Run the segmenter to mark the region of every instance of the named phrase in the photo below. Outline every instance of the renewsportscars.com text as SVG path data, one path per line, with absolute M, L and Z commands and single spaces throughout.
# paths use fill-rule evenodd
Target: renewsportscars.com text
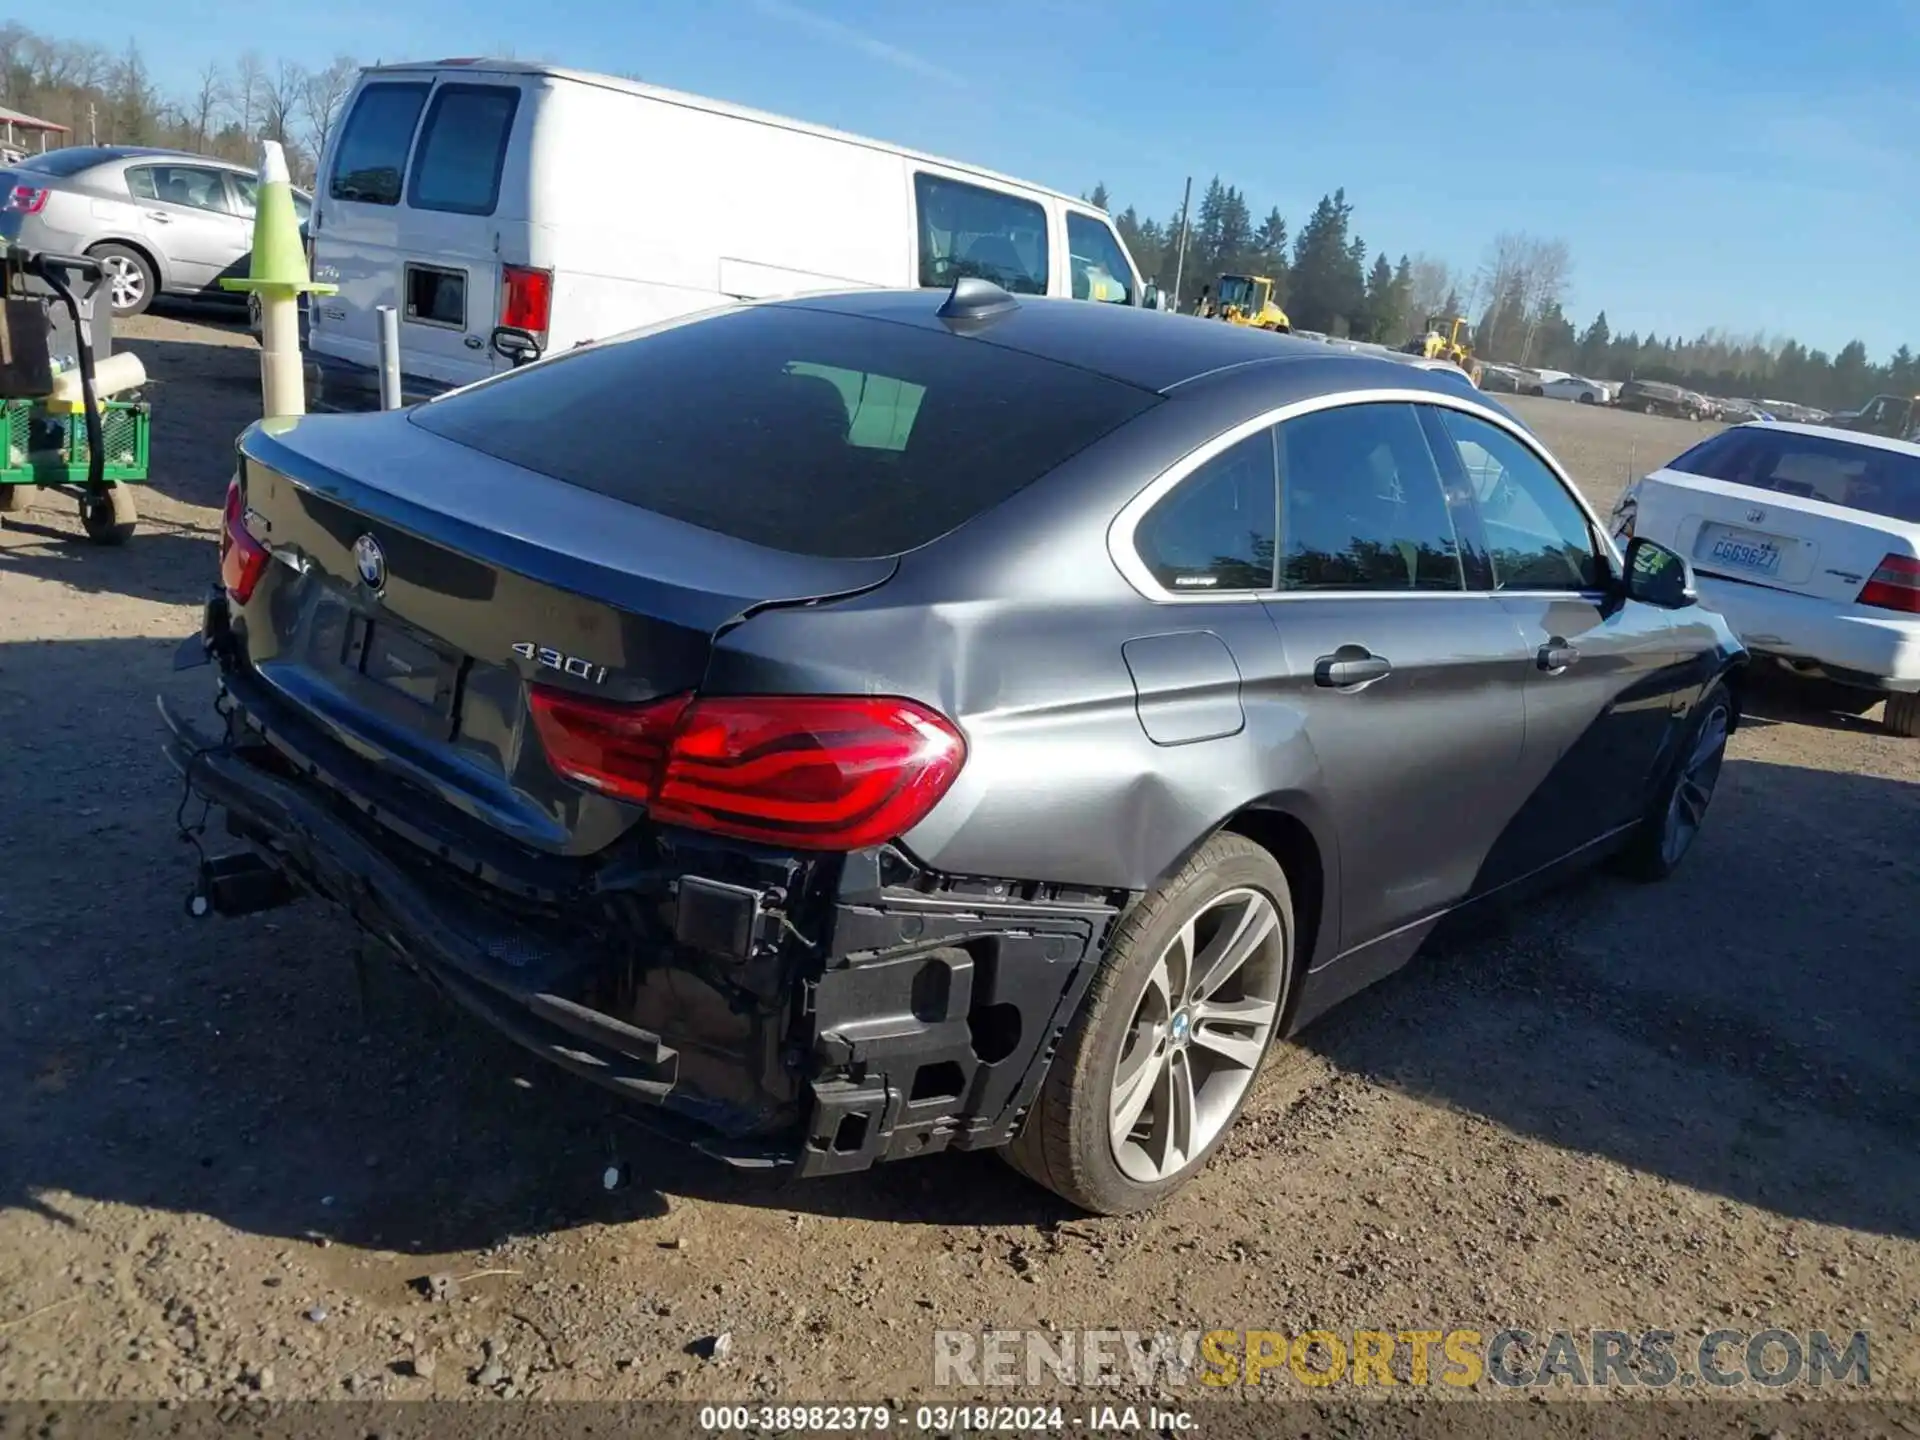
M 1317 1389 L 1335 1386 L 1640 1388 L 1665 1389 L 1871 1385 L 1870 1341 L 1866 1333 L 1718 1330 L 1691 1338 L 1673 1331 L 1456 1329 L 1301 1331 L 1234 1329 L 1144 1332 L 1115 1330 L 1064 1332 L 1033 1330 L 937 1331 L 933 1337 L 934 1384 L 944 1386 L 1108 1386 L 1128 1384 L 1220 1387 L 1295 1384 Z

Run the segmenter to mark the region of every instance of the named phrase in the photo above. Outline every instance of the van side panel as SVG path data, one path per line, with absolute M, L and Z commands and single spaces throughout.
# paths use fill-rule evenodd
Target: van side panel
M 532 136 L 532 262 L 554 269 L 553 348 L 731 302 L 810 290 L 911 286 L 912 223 L 903 159 L 894 154 L 750 120 L 558 79 Z

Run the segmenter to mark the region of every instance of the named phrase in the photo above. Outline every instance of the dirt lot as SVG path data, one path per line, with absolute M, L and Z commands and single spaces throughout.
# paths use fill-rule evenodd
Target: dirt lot
M 1920 1090 L 1912 1043 L 1920 1015 L 1920 745 L 1771 696 L 1736 741 L 1706 836 L 1673 884 L 1645 889 L 1597 878 L 1421 962 L 1319 1025 L 1269 1074 L 1219 1162 L 1161 1214 L 1116 1222 L 1074 1218 L 985 1154 L 913 1162 L 842 1180 L 783 1185 L 635 1143 L 606 1100 L 438 1008 L 398 974 L 376 969 L 363 1021 L 345 925 L 311 906 L 238 922 L 194 923 L 183 912 L 192 854 L 174 838 L 178 785 L 159 757 L 154 693 L 201 698 L 208 674 L 170 672 L 172 648 L 195 627 L 234 436 L 258 401 L 246 337 L 195 319 L 147 319 L 130 340 L 155 376 L 154 478 L 136 542 L 119 553 L 85 546 L 66 503 L 49 501 L 0 534 L 0 1154 L 0 1398 L 225 1396 L 899 1398 L 928 1389 L 934 1329 L 1582 1327 L 1872 1332 L 1874 1392 L 1920 1398 Z M 1542 401 L 1518 401 L 1604 509 L 1626 476 L 1677 452 L 1705 428 Z M 601 1168 L 616 1146 L 634 1160 L 635 1186 L 605 1194 Z M 450 1295 L 423 1297 L 412 1281 L 455 1276 Z M 726 1333 L 729 1353 L 705 1359 L 700 1341 Z

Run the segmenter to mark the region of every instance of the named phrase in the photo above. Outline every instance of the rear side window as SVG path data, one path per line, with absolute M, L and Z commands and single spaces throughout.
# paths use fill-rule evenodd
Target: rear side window
M 940 331 L 792 306 L 750 307 L 583 349 L 418 407 L 409 418 L 433 433 L 530 470 L 726 535 L 784 551 L 827 557 L 884 557 L 917 548 L 1005 501 L 1080 450 L 1157 403 L 1155 395 L 1082 370 Z
M 1861 444 L 1834 437 L 1755 427 L 1738 427 L 1707 440 L 1670 463 L 1670 469 L 1706 478 L 1825 502 L 1908 523 L 1920 523 L 1920 456 L 1876 445 Z
M 1112 230 L 1105 222 L 1070 210 L 1065 218 L 1069 249 L 1073 298 L 1127 304 L 1134 303 L 1131 271 L 1124 252 Z
M 1369 402 L 1330 409 L 1288 420 L 1279 427 L 1282 507 L 1280 589 L 1387 591 L 1463 589 L 1463 574 L 1457 538 L 1435 461 L 1412 405 Z
M 1263 430 L 1203 464 L 1153 507 L 1137 528 L 1134 539 L 1137 554 L 1158 582 L 1174 593 L 1213 593 L 1238 590 L 1264 590 L 1272 588 L 1277 510 L 1273 431 Z
M 1043 295 L 1047 292 L 1049 261 L 1046 212 L 1038 203 L 1005 193 L 926 174 L 914 175 L 920 250 L 920 285 L 945 289 L 962 277 L 985 278 L 1012 293 Z
M 338 200 L 384 205 L 398 204 L 402 191 L 402 182 L 414 129 L 426 100 L 428 85 L 416 84 L 370 84 L 362 90 L 345 123 L 336 149 L 329 184 L 329 196 Z
M 417 209 L 481 215 L 492 214 L 497 204 L 509 137 L 519 98 L 519 89 L 507 86 L 443 85 L 436 93 L 426 119 L 409 186 L 408 204 Z

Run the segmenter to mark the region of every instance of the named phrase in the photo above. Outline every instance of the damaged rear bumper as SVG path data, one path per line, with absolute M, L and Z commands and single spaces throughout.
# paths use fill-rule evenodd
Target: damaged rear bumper
M 533 901 L 513 901 L 484 865 L 441 858 L 393 818 L 368 819 L 366 797 L 314 762 L 313 740 L 293 725 L 266 725 L 229 691 L 235 719 L 228 739 L 206 736 L 162 702 L 169 757 L 192 791 L 226 810 L 228 830 L 248 843 L 296 889 L 333 903 L 452 1000 L 539 1057 L 636 1102 L 635 1119 L 735 1165 L 792 1167 L 801 1176 L 863 1169 L 879 1160 L 1007 1143 L 1017 1131 L 1081 997 L 1123 896 L 928 874 L 891 849 L 828 857 L 730 856 L 700 837 L 657 841 L 647 899 L 603 912 L 623 916 L 589 945 L 556 940 Z M 630 854 L 583 873 L 574 894 L 539 902 L 562 907 L 604 902 L 612 869 L 635 872 Z M 763 911 L 761 895 L 778 898 L 780 911 Z

